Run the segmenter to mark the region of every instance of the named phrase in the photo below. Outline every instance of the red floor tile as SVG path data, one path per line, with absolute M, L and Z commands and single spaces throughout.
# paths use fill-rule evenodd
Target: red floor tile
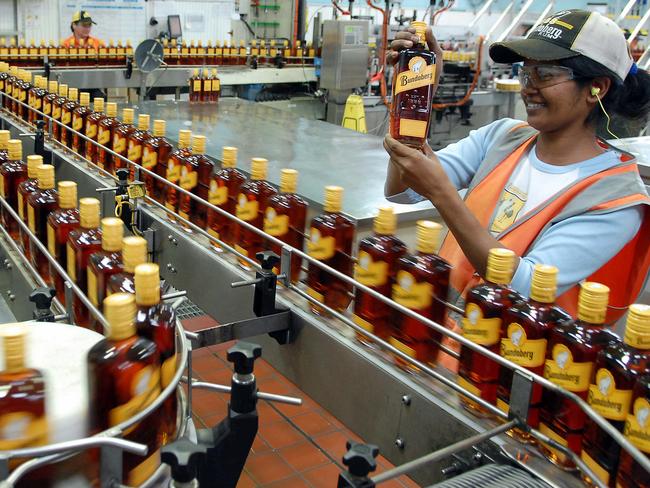
M 215 356 L 211 354 L 207 355 L 202 355 L 198 357 L 192 357 L 192 370 L 194 374 L 199 374 L 207 372 L 217 371 L 226 369 L 226 366 Z
M 261 423 L 260 425 L 259 432 L 263 439 L 274 449 L 280 449 L 297 443 L 305 439 L 302 434 L 299 432 L 290 424 L 283 420 L 271 423 Z
M 309 441 L 305 441 L 295 445 L 279 450 L 280 456 L 295 470 L 298 472 L 302 472 L 332 462 L 329 458 Z
M 263 400 L 257 402 L 257 407 L 259 418 L 260 423 L 270 423 L 285 419 L 278 412 L 269 402 Z
M 334 431 L 338 429 L 323 416 L 319 412 L 314 411 L 296 416 L 290 420 L 304 432 L 310 436 L 315 436 Z
M 246 464 L 246 471 L 252 477 L 254 481 L 261 485 L 267 484 L 288 478 L 294 474 L 293 470 L 289 466 L 279 455 L 273 452 L 268 452 L 264 453 L 250 455 Z
M 218 414 L 223 415 L 226 410 L 226 404 L 222 398 L 223 395 L 215 392 L 210 392 L 205 390 L 193 389 L 192 412 L 201 418 L 204 422 L 208 419 L 213 417 Z
M 264 485 L 262 486 L 265 488 L 311 488 L 311 485 L 306 482 L 301 476 L 297 475 L 289 478 L 272 483 Z
M 246 472 L 242 472 L 242 473 L 237 483 L 237 488 L 257 488 L 257 484 Z
M 253 453 L 257 454 L 265 452 L 271 451 L 272 449 L 266 442 L 258 433 L 255 438 L 253 443 L 252 448 Z
M 231 385 L 232 377 L 233 374 L 231 370 L 223 366 L 221 369 L 217 368 L 207 369 L 201 371 L 193 370 L 193 375 L 194 377 L 206 382 L 219 384 L 229 386 Z M 218 393 L 221 395 L 227 400 L 230 395 L 226 393 Z
M 315 437 L 313 440 L 320 448 L 324 450 L 334 459 L 338 462 L 341 462 L 342 457 L 347 451 L 346 442 L 351 439 L 340 431 L 333 432 Z
M 335 487 L 337 482 L 340 471 L 338 467 L 334 464 L 327 465 L 310 470 L 301 475 L 315 488 L 330 488 Z

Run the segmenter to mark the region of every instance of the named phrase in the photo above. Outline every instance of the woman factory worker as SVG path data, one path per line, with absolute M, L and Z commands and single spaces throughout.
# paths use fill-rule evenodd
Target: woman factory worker
M 527 113 L 527 123 L 510 119 L 499 120 L 472 132 L 468 137 L 435 153 L 427 144 L 420 152 L 386 135 L 384 146 L 390 157 L 385 192 L 390 201 L 404 204 L 430 199 L 450 230 L 439 253 L 452 264 L 452 302 L 456 301 L 485 274 L 489 248 L 504 247 L 513 250 L 518 258 L 511 287 L 528 297 L 533 268 L 538 262 L 558 267 L 558 304 L 575 315 L 578 284 L 584 280 L 598 281 L 611 287 L 608 320 L 616 320 L 639 295 L 650 264 L 650 202 L 633 156 L 606 144 L 595 135 L 598 122 L 607 113 L 630 119 L 645 119 L 650 109 L 650 75 L 635 66 L 623 34 L 616 24 L 600 14 L 579 10 L 564 10 L 545 19 L 525 39 L 495 43 L 488 50 L 495 63 L 524 63 L 520 70 L 521 94 Z M 411 47 L 416 37 L 412 29 L 398 33 L 387 56 L 394 64 L 401 49 Z M 429 29 L 426 41 L 441 64 L 442 52 Z M 463 200 L 458 193 L 459 189 L 468 189 Z
M 72 32 L 72 35 L 65 39 L 62 44 L 64 47 L 83 46 L 87 46 L 96 50 L 106 45 L 101 39 L 99 39 L 90 35 L 93 23 L 96 25 L 87 11 L 82 10 L 74 13 L 71 21 L 70 28 Z

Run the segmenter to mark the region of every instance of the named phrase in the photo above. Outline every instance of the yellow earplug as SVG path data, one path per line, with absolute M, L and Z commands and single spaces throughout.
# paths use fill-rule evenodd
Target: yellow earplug
M 601 89 L 592 85 L 591 90 L 591 95 L 596 97 L 598 101 L 599 105 L 605 116 L 607 121 L 606 129 L 608 133 L 616 139 L 621 139 L 610 130 L 611 119 L 604 106 L 599 96 Z

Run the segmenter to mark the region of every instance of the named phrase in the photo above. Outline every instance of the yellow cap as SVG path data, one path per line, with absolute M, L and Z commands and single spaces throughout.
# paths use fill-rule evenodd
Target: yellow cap
M 281 170 L 280 185 L 280 191 L 283 193 L 295 193 L 297 189 L 298 171 L 293 169 L 285 169 L 287 168 Z
M 287 46 L 288 48 L 289 42 L 288 40 L 284 40 L 283 42 L 283 46 L 286 48 Z
M 212 77 L 216 77 L 217 75 L 217 68 L 212 68 Z
M 238 149 L 236 147 L 224 146 L 222 149 L 222 168 L 232 168 L 236 167 Z
M 68 85 L 66 84 L 60 84 L 59 87 L 59 96 L 63 97 L 67 97 L 68 93 Z
M 102 247 L 103 251 L 114 252 L 122 250 L 123 228 L 123 223 L 121 219 L 114 217 L 108 217 L 101 220 L 102 233 Z
M 419 21 L 413 21 L 410 23 L 410 27 L 415 29 L 417 34 L 422 42 L 426 42 L 426 35 L 427 23 Z
M 178 147 L 182 149 L 183 148 L 188 148 L 190 147 L 191 139 L 191 131 L 182 129 L 180 131 L 179 129 Z
M 578 319 L 591 324 L 603 324 L 605 321 L 608 303 L 610 288 L 602 284 L 594 282 L 583 282 L 580 289 L 578 301 Z
M 78 98 L 78 89 L 73 87 L 68 89 L 68 95 L 67 97 L 68 99 L 76 102 Z
M 147 263 L 136 266 L 134 279 L 136 302 L 139 305 L 149 306 L 158 304 L 160 301 L 160 286 L 159 265 L 151 263 Z
M 192 139 L 192 154 L 205 154 L 206 150 L 206 137 L 202 135 L 195 135 Z
M 500 285 L 506 285 L 511 282 L 514 271 L 515 257 L 516 257 L 514 252 L 508 249 L 502 248 L 493 248 L 489 250 L 487 262 L 486 280 L 489 282 Z
M 150 121 L 150 116 L 147 114 L 139 114 L 138 119 L 138 130 L 143 131 L 145 131 L 149 129 Z
M 52 93 L 57 93 L 58 89 L 58 82 L 56 81 L 50 81 L 48 85 L 48 91 Z
M 440 234 L 442 230 L 442 225 L 436 222 L 424 220 L 419 220 L 416 225 L 416 250 L 420 253 L 427 254 L 431 254 L 435 253 L 436 248 L 439 242 Z
M 104 110 L 104 99 L 101 97 L 97 97 L 93 99 L 93 108 L 95 112 L 103 112 Z
M 79 102 L 82 106 L 86 107 L 90 105 L 90 94 L 87 92 L 81 92 L 79 98 Z
M 50 165 L 40 165 L 37 169 L 38 181 L 38 185 L 39 189 L 44 190 L 51 189 L 55 188 L 55 170 L 54 166 Z
M 72 181 L 60 181 L 57 186 L 59 198 L 59 204 L 60 208 L 65 209 L 72 209 L 76 207 L 77 203 L 77 184 Z
M 107 336 L 110 339 L 116 341 L 127 339 L 135 335 L 136 331 L 135 323 L 134 323 L 137 310 L 134 295 L 127 293 L 114 293 L 104 299 L 104 314 L 106 319 L 109 324 L 109 330 Z
M 558 268 L 554 266 L 541 264 L 536 264 L 534 267 L 531 284 L 530 298 L 541 303 L 553 303 L 556 297 Z
M 8 143 L 10 139 L 11 135 L 9 130 L 0 130 L 0 150 L 6 150 L 8 147 Z
M 38 173 L 37 171 L 39 166 L 43 165 L 43 157 L 39 155 L 29 155 L 27 158 L 27 166 L 28 178 L 33 179 L 38 178 Z
M 640 304 L 634 304 L 629 307 L 627 320 L 624 338 L 624 342 L 629 345 L 636 348 L 646 350 L 650 349 L 650 305 Z
M 100 219 L 100 201 L 95 198 L 81 198 L 79 201 L 80 223 L 81 228 L 90 229 L 99 227 Z
M 156 137 L 163 137 L 165 136 L 166 128 L 166 120 L 156 119 L 153 123 L 153 135 Z
M 327 212 L 340 212 L 342 208 L 343 188 L 339 186 L 325 186 L 325 193 L 324 210 Z
M 106 113 L 107 117 L 113 118 L 116 117 L 117 113 L 117 104 L 114 102 L 107 102 L 106 105 Z
M 263 158 L 252 158 L 251 165 L 251 180 L 264 180 L 267 176 L 268 164 L 268 160 Z
M 12 139 L 7 142 L 8 156 L 9 160 L 13 160 L 17 161 L 22 159 L 22 141 L 17 139 Z
M 203 77 L 207 78 L 209 76 L 210 72 L 211 71 L 207 68 L 204 68 L 203 71 Z
M 124 271 L 130 273 L 134 273 L 136 266 L 147 262 L 147 242 L 144 238 L 136 236 L 128 236 L 123 239 L 122 244 L 122 256 L 124 268 Z
M 397 219 L 393 207 L 388 206 L 378 208 L 378 214 L 375 218 L 373 224 L 373 229 L 376 234 L 385 235 L 393 235 L 395 232 Z
M 195 68 L 193 71 L 193 75 L 194 77 L 198 77 L 199 75 L 199 68 Z
M 8 324 L 4 324 L 0 326 L 0 335 L 2 336 L 5 360 L 5 366 L 4 370 L 8 372 L 15 372 L 24 369 L 25 365 L 25 338 L 27 334 L 27 326 L 23 324 L 13 323 Z
M 123 114 L 122 121 L 124 124 L 132 124 L 134 119 L 134 109 L 128 108 L 124 108 L 123 110 Z

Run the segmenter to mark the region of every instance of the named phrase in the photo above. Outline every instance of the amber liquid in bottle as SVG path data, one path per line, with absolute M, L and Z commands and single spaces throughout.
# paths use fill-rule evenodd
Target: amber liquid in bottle
M 7 58 L 1 52 L 6 50 L 5 45 L 0 38 L 0 91 L 7 95 L 7 87 L 6 83 L 10 76 L 9 69 L 9 65 L 3 61 Z M 8 97 L 3 97 L 3 107 L 6 107 L 5 103 Z
M 439 324 L 445 324 L 446 308 L 438 299 L 447 300 L 448 296 L 451 265 L 435 253 L 442 225 L 429 221 L 418 221 L 416 230 L 417 238 L 417 254 L 403 257 L 397 263 L 397 271 L 392 289 L 392 298 L 396 302 Z M 395 325 L 390 343 L 403 352 L 423 363 L 435 363 L 439 354 L 439 344 L 443 336 L 417 320 L 396 311 L 392 311 Z M 417 371 L 416 367 L 396 356 L 395 360 L 397 364 L 411 371 Z
M 102 231 L 102 239 L 101 250 L 95 252 L 90 255 L 88 259 L 87 274 L 87 295 L 91 302 L 96 307 L 100 307 L 106 295 L 108 280 L 112 275 L 119 273 L 123 271 L 122 251 L 123 225 L 121 219 L 113 217 L 102 219 L 101 223 Z M 90 327 L 101 333 L 103 329 L 100 324 L 91 318 Z
M 18 187 L 27 177 L 27 166 L 22 160 L 22 141 L 18 140 L 7 140 L 6 143 L 8 150 L 7 156 L 8 160 L 0 166 L 0 194 L 14 210 L 18 211 Z M 0 210 L 0 215 L 3 225 L 8 231 L 13 239 L 17 241 L 20 239 L 18 222 L 11 217 L 2 207 Z M 9 136 L 9 131 L 4 131 L 0 137 L 5 138 Z
M 89 401 L 89 428 L 92 435 L 125 421 L 144 409 L 160 395 L 160 378 L 159 355 L 154 343 L 137 335 L 135 325 L 136 307 L 133 295 L 119 293 L 106 298 L 104 302 L 104 313 L 110 325 L 107 337 L 99 342 L 89 350 L 87 361 Z M 150 476 L 159 465 L 159 452 L 157 444 L 157 433 L 160 422 L 159 415 L 154 413 L 126 431 L 125 439 L 147 445 L 150 449 L 145 457 L 127 453 L 123 454 L 123 478 L 125 483 L 131 486 L 137 486 Z
M 58 82 L 54 81 L 50 81 L 48 85 L 48 91 L 43 98 L 43 106 L 42 110 L 45 115 L 51 117 L 52 115 L 53 102 L 58 96 Z M 52 123 L 52 127 L 57 124 Z
M 214 164 L 205 156 L 206 144 L 206 137 L 198 135 L 193 137 L 192 155 L 185 159 L 184 165 L 181 169 L 181 176 L 179 182 L 180 187 L 205 200 L 208 200 L 209 187 Z M 188 194 L 180 194 L 179 215 L 185 219 L 190 221 L 202 229 L 206 228 L 207 220 L 207 207 L 203 204 L 191 198 Z M 190 231 L 192 230 L 184 226 L 185 230 Z
M 213 67 L 211 77 L 212 81 L 210 97 L 210 103 L 218 103 L 221 91 L 221 84 L 220 79 L 217 74 L 217 69 Z
M 50 213 L 58 209 L 58 193 L 55 187 L 54 167 L 50 165 L 41 165 L 38 169 L 38 187 L 33 193 L 29 194 L 27 201 L 27 212 L 29 229 L 34 233 L 37 239 L 43 244 L 47 244 L 47 220 Z M 49 275 L 49 261 L 36 245 L 34 241 L 30 241 L 30 254 L 32 263 L 42 278 L 48 283 L 52 282 Z
M 406 245 L 394 235 L 396 231 L 396 217 L 392 207 L 380 207 L 373 226 L 374 234 L 363 239 L 359 243 L 357 261 L 354 267 L 354 276 L 356 281 L 387 297 L 391 296 L 392 287 L 395 282 L 398 261 L 407 251 Z M 354 305 L 353 321 L 361 327 L 386 341 L 391 335 L 391 316 L 392 308 L 360 289 L 356 289 Z M 372 344 L 371 340 L 358 333 L 357 338 L 368 345 Z
M 325 213 L 312 219 L 307 246 L 307 251 L 309 255 L 341 273 L 351 276 L 353 271 L 353 259 L 351 255 L 355 232 L 355 222 L 341 213 L 343 188 L 335 186 L 327 186 L 325 190 L 325 200 L 324 209 Z M 313 298 L 339 312 L 346 310 L 350 303 L 351 299 L 352 286 L 315 265 L 309 265 L 307 280 L 307 293 Z M 312 303 L 311 308 L 312 312 L 320 315 L 326 312 L 320 307 Z
M 88 92 L 81 92 L 79 106 L 73 111 L 72 118 L 72 129 L 84 135 L 85 135 L 85 128 L 87 119 L 92 112 L 89 105 L 90 103 L 90 96 Z M 71 133 L 71 148 L 73 152 L 83 156 L 85 152 L 86 141 L 79 135 L 75 133 Z
M 265 214 L 269 199 L 276 194 L 276 190 L 266 181 L 268 166 L 268 160 L 261 158 L 252 158 L 251 180 L 241 186 L 237 201 L 236 212 L 237 217 L 259 229 L 263 229 Z M 247 257 L 255 259 L 257 253 L 264 250 L 265 243 L 263 237 L 240 225 L 235 224 L 235 249 Z M 240 266 L 246 269 L 251 267 L 246 261 L 239 259 Z
M 18 214 L 23 223 L 28 224 L 27 203 L 27 199 L 29 195 L 38 189 L 38 167 L 43 164 L 43 160 L 42 156 L 36 155 L 28 155 L 27 161 L 28 178 L 19 184 L 17 193 Z M 28 259 L 30 259 L 30 240 L 27 234 L 20 229 L 19 233 L 21 237 L 20 241 L 22 249 Z
M 486 283 L 474 287 L 467 293 L 465 315 L 462 321 L 463 336 L 499 355 L 503 312 L 522 298 L 507 286 L 511 281 L 514 270 L 515 255 L 512 251 L 502 248 L 494 248 L 489 251 L 486 276 Z M 491 404 L 495 404 L 500 367 L 498 363 L 465 346 L 461 346 L 460 353 L 458 384 Z M 462 397 L 462 401 L 467 408 L 482 412 L 483 410 L 479 405 Z
M 91 141 L 87 141 L 82 144 L 83 148 L 83 152 L 79 153 L 89 161 L 88 167 L 92 169 L 96 169 L 98 149 L 97 145 L 92 142 L 97 142 L 100 122 L 107 117 L 104 111 L 104 98 L 98 97 L 94 99 L 93 106 L 93 110 L 86 119 L 85 134 Z
M 199 69 L 194 69 L 193 75 L 189 80 L 189 97 L 190 103 L 197 103 L 201 101 L 202 85 L 202 80 Z
M 117 112 L 117 104 L 109 101 L 106 105 L 106 117 L 100 120 L 98 130 L 97 142 L 98 142 L 96 162 L 99 168 L 104 170 L 110 173 L 114 173 L 113 164 L 113 156 L 104 148 L 112 149 L 112 145 L 116 128 L 120 125 L 120 121 L 116 118 Z
M 139 165 L 142 165 L 142 159 L 144 142 L 150 138 L 151 134 L 149 133 L 150 117 L 148 114 L 140 114 L 138 117 L 138 126 L 137 130 L 131 133 L 127 140 L 127 158 L 131 161 Z M 133 165 L 129 165 L 129 176 L 131 181 L 135 180 L 135 173 L 136 167 Z
M 402 50 L 395 66 L 395 73 L 393 81 L 393 102 L 391 106 L 390 121 L 390 135 L 404 144 L 420 147 L 426 142 L 428 135 L 432 100 L 435 92 L 436 68 L 436 55 L 426 47 L 426 23 L 415 21 L 411 23 L 420 39 L 420 43 L 409 49 Z
M 211 102 L 212 90 L 212 80 L 209 69 L 205 68 L 203 70 L 202 85 L 202 89 L 200 99 L 202 102 L 207 103 Z
M 648 421 L 648 413 L 650 409 L 650 376 L 645 376 L 638 379 L 633 390 L 630 409 L 625 421 L 624 434 L 629 441 L 650 459 L 650 447 L 648 443 L 650 436 L 650 421 Z M 616 487 L 627 488 L 650 488 L 650 478 L 647 471 L 626 451 L 622 449 L 620 457 L 616 483 Z
M 291 169 L 283 169 L 281 172 L 280 193 L 269 199 L 264 219 L 264 231 L 295 248 L 302 250 L 304 245 L 305 237 L 305 229 L 308 203 L 296 193 L 298 172 Z M 296 256 L 292 256 L 290 265 L 291 273 L 290 279 L 294 284 L 299 282 L 302 263 L 302 259 Z M 281 246 L 272 243 L 269 248 L 279 256 L 282 254 Z
M 15 97 L 14 91 L 14 87 L 19 78 L 17 76 L 18 72 L 17 67 L 11 66 L 9 69 L 9 75 L 6 80 L 5 85 L 5 92 L 8 96 Z M 3 98 L 3 107 L 12 112 L 13 106 L 13 100 L 7 97 Z
M 113 132 L 112 151 L 126 158 L 127 154 L 127 140 L 130 135 L 138 129 L 133 125 L 134 115 L 134 109 L 125 108 L 123 111 L 123 122 L 115 128 Z M 127 167 L 127 163 L 119 157 L 115 155 L 112 155 L 113 168 L 112 169 L 113 175 L 119 169 Z
M 589 387 L 588 402 L 593 409 L 607 420 L 619 431 L 623 432 L 626 419 L 632 404 L 633 388 L 637 380 L 643 375 L 650 374 L 650 305 L 633 304 L 629 308 L 623 343 L 610 346 L 600 352 L 596 360 L 594 376 Z M 606 485 L 615 486 L 617 469 L 621 450 L 619 444 L 588 416 L 585 421 L 585 429 L 582 441 L 582 458 L 594 471 Z
M 61 124 L 62 122 L 60 137 L 59 141 L 67 147 L 71 147 L 72 139 L 72 132 L 68 129 L 72 128 L 72 113 L 80 106 L 77 101 L 78 96 L 78 92 L 76 88 L 70 88 L 68 91 L 68 98 L 61 108 Z
M 107 296 L 116 293 L 135 293 L 134 278 L 135 268 L 139 265 L 147 262 L 147 243 L 145 239 L 137 236 L 130 236 L 123 239 L 122 253 L 123 271 L 119 273 L 112 275 L 108 278 L 107 291 Z
M 214 64 L 220 65 L 224 64 L 222 41 L 217 41 L 215 47 L 215 62 Z
M 68 85 L 64 84 L 60 84 L 58 88 L 58 96 L 54 97 L 52 104 L 52 119 L 53 119 L 51 127 L 52 131 L 51 135 L 52 139 L 59 141 L 61 140 L 61 125 L 56 122 L 61 122 L 62 108 L 63 104 L 67 101 L 68 91 Z
M 28 99 L 28 94 L 34 85 L 32 83 L 32 74 L 26 70 L 24 73 L 23 82 L 21 86 L 19 99 L 23 104 L 27 103 Z M 26 122 L 28 122 L 31 111 L 29 108 L 22 104 L 18 106 L 19 110 L 18 115 Z
M 165 179 L 169 157 L 173 147 L 165 137 L 166 124 L 165 120 L 154 120 L 153 127 L 153 136 L 145 140 L 144 145 L 142 159 L 142 166 L 146 169 L 156 173 L 160 177 Z M 160 203 L 164 203 L 165 185 L 163 181 L 156 179 L 152 176 L 143 172 L 141 179 L 145 184 L 146 190 L 148 195 Z
M 87 269 L 89 256 L 93 253 L 101 250 L 100 208 L 100 202 L 93 198 L 83 198 L 79 200 L 80 214 L 80 223 L 79 228 L 70 231 L 66 245 L 67 272 L 70 277 L 81 290 L 87 290 Z M 90 327 L 90 317 L 88 309 L 75 295 L 73 299 L 73 313 L 74 323 L 81 326 Z
M 581 284 L 578 307 L 578 319 L 574 324 L 555 327 L 550 334 L 544 371 L 544 377 L 569 391 L 574 393 L 586 401 L 598 353 L 606 347 L 619 341 L 618 337 L 604 326 L 609 293 L 609 288 L 597 283 L 585 282 Z M 540 431 L 577 453 L 580 454 L 586 415 L 579 406 L 572 401 L 549 390 L 544 390 L 540 413 Z M 549 448 L 547 453 L 552 461 L 564 466 L 571 467 L 573 462 L 559 451 Z
M 185 165 L 185 160 L 191 156 L 190 142 L 191 138 L 191 131 L 187 130 L 179 130 L 178 148 L 171 153 L 168 160 L 165 177 L 170 183 L 178 184 L 180 179 L 182 169 Z M 177 189 L 166 185 L 165 198 L 165 204 L 166 208 L 173 212 L 178 212 L 179 200 L 179 195 Z M 175 222 L 176 220 L 173 214 L 167 213 L 168 220 Z
M 135 276 L 135 295 L 137 307 L 136 326 L 138 335 L 155 343 L 159 353 L 161 372 L 161 389 L 166 388 L 171 382 L 176 370 L 176 317 L 174 309 L 160 302 L 160 284 L 159 267 L 155 264 L 142 264 L 136 267 Z M 158 434 L 158 445 L 165 445 L 173 439 L 176 431 L 177 421 L 177 402 L 176 395 L 172 394 L 163 404 L 161 410 L 161 424 Z
M 53 256 L 63 269 L 67 269 L 67 258 L 66 245 L 70 232 L 78 228 L 80 223 L 79 210 L 76 208 L 77 204 L 77 184 L 70 181 L 63 181 L 58 183 L 59 203 L 59 209 L 50 213 L 47 219 L 47 244 L 49 253 Z M 56 295 L 61 304 L 66 304 L 64 282 L 63 278 L 53 267 L 50 262 L 49 267 L 49 273 L 52 278 L 56 291 Z
M 188 46 L 186 41 L 182 41 L 180 49 L 179 65 L 190 65 L 191 63 L 190 53 L 190 49 Z
M 43 100 L 47 93 L 46 87 L 47 79 L 41 76 L 39 82 L 33 91 L 32 105 L 35 111 L 31 112 L 32 116 L 31 123 L 43 119 L 43 116 L 36 112 L 37 111 L 43 111 Z

